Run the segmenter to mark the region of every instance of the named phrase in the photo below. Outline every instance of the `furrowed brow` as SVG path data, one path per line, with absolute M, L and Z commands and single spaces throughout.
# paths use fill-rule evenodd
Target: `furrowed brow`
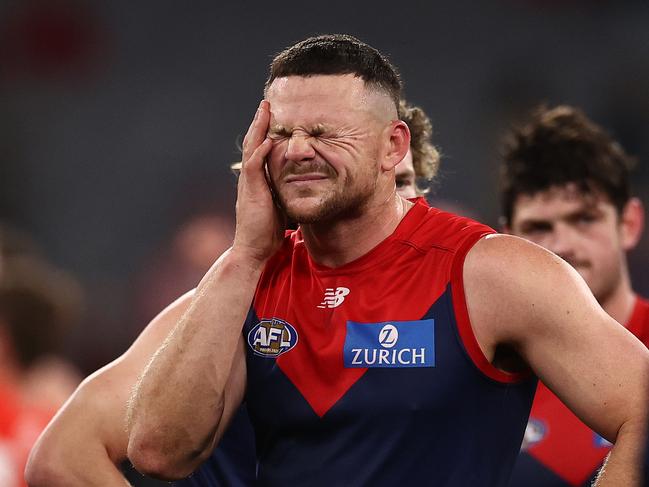
M 276 135 L 287 137 L 289 137 L 292 133 L 292 131 L 285 127 L 281 125 L 271 125 L 268 132 L 271 134 Z
M 275 135 L 286 137 L 290 137 L 295 130 L 281 125 L 271 125 L 269 128 L 269 133 Z M 323 124 L 316 124 L 306 129 L 307 133 L 312 136 L 319 136 L 324 134 L 328 132 L 327 126 Z

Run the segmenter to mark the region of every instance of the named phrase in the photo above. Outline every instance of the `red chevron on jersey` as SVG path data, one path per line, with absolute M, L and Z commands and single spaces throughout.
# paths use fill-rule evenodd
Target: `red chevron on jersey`
M 294 271 L 283 273 L 271 282 L 261 281 L 257 296 L 269 296 L 263 303 L 256 303 L 255 310 L 260 319 L 272 318 L 266 314 L 271 310 L 263 304 L 272 304 L 273 316 L 279 316 L 296 328 L 300 341 L 295 348 L 277 358 L 277 364 L 300 392 L 318 415 L 322 417 L 366 372 L 367 368 L 344 368 L 343 355 L 347 321 L 381 321 L 386 315 L 397 321 L 418 320 L 443 292 L 448 282 L 448 276 L 439 275 L 439 279 L 421 286 L 409 278 L 421 264 L 421 260 L 400 252 L 394 242 L 408 237 L 428 212 L 428 207 L 417 203 L 392 235 L 363 257 L 344 266 L 334 269 L 321 266 L 311 261 L 299 231 L 292 235 L 293 256 L 295 260 L 307 259 L 314 272 L 300 272 L 299 268 L 286 267 Z M 286 292 L 295 300 L 286 302 L 285 309 L 278 309 L 271 295 Z M 378 272 L 388 266 L 401 269 L 399 274 Z M 367 301 L 381 303 L 368 308 Z M 367 296 L 367 289 L 372 289 L 373 296 Z M 430 276 L 436 275 L 431 268 Z
M 347 321 L 382 322 L 386 316 L 395 321 L 418 320 L 444 291 L 450 279 L 449 272 L 443 273 L 437 272 L 440 266 L 450 269 L 453 252 L 447 252 L 440 258 L 421 258 L 425 251 L 404 252 L 404 247 L 394 242 L 405 242 L 406 248 L 417 250 L 417 238 L 410 238 L 415 230 L 438 211 L 428 208 L 421 200 L 412 208 L 393 234 L 364 256 L 346 265 L 333 269 L 319 265 L 310 259 L 299 231 L 292 234 L 285 242 L 285 247 L 267 266 L 258 288 L 254 311 L 261 321 L 279 317 L 296 329 L 298 337 L 297 345 L 277 358 L 277 364 L 321 418 L 363 375 L 367 368 L 344 368 L 343 353 Z M 466 237 L 466 231 L 460 231 L 452 225 L 437 229 L 451 246 Z M 431 276 L 423 287 L 414 275 Z M 385 272 L 387 267 L 398 268 L 400 272 Z M 285 259 L 294 259 L 289 264 Z M 303 265 L 307 261 L 310 269 Z

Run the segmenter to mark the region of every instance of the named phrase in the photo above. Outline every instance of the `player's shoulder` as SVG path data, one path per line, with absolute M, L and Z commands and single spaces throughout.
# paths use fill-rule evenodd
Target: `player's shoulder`
M 521 318 L 510 323 L 514 327 L 519 326 L 514 322 L 529 323 L 525 317 L 534 309 L 546 309 L 572 308 L 578 301 L 580 307 L 596 304 L 593 300 L 579 298 L 587 295 L 592 297 L 587 286 L 576 270 L 559 257 L 545 249 L 524 239 L 509 235 L 497 234 L 487 236 L 479 240 L 468 252 L 462 267 L 463 282 L 468 302 L 471 297 L 471 304 L 482 303 L 481 313 L 485 314 L 492 310 L 498 317 L 496 321 L 503 322 L 502 308 L 493 307 L 493 303 L 507 303 L 507 313 Z M 542 326 L 543 320 L 538 320 L 534 322 Z
M 467 252 L 466 263 L 468 271 L 480 275 L 493 274 L 509 280 L 514 276 L 529 277 L 537 279 L 544 275 L 552 275 L 556 273 L 564 273 L 571 268 L 561 259 L 551 252 L 538 245 L 519 237 L 506 234 L 493 233 L 479 239 Z
M 413 223 L 411 232 L 406 233 L 405 238 L 410 244 L 423 249 L 435 248 L 455 251 L 467 243 L 474 242 L 483 236 L 497 233 L 494 229 L 471 218 L 437 208 L 429 206 L 423 198 L 418 198 L 411 210 Z

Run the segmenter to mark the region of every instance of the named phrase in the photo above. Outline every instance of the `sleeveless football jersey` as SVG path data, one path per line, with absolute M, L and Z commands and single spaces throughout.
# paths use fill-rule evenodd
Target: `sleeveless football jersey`
M 612 445 L 584 424 L 543 384 L 539 382 L 520 455 L 515 465 L 510 487 L 547 487 L 590 486 Z M 626 328 L 642 341 L 645 345 L 649 346 L 649 302 L 641 298 L 637 298 L 632 315 Z
M 280 251 L 266 264 L 244 327 L 247 359 L 247 405 L 256 435 L 258 484 L 284 486 L 379 485 L 482 486 L 506 486 L 525 430 L 536 381 L 524 374 L 507 374 L 493 367 L 483 355 L 469 323 L 462 282 L 464 257 L 478 239 L 494 231 L 476 222 L 429 207 L 419 199 L 391 236 L 364 256 L 336 269 L 316 264 L 309 255 L 299 230 L 288 235 Z

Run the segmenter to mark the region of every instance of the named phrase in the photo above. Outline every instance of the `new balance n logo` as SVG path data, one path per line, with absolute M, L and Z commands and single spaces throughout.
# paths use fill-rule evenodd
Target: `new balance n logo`
M 336 308 L 342 304 L 346 296 L 350 293 L 350 289 L 343 287 L 339 287 L 335 288 L 326 288 L 325 293 L 324 300 L 316 307 L 321 308 Z

